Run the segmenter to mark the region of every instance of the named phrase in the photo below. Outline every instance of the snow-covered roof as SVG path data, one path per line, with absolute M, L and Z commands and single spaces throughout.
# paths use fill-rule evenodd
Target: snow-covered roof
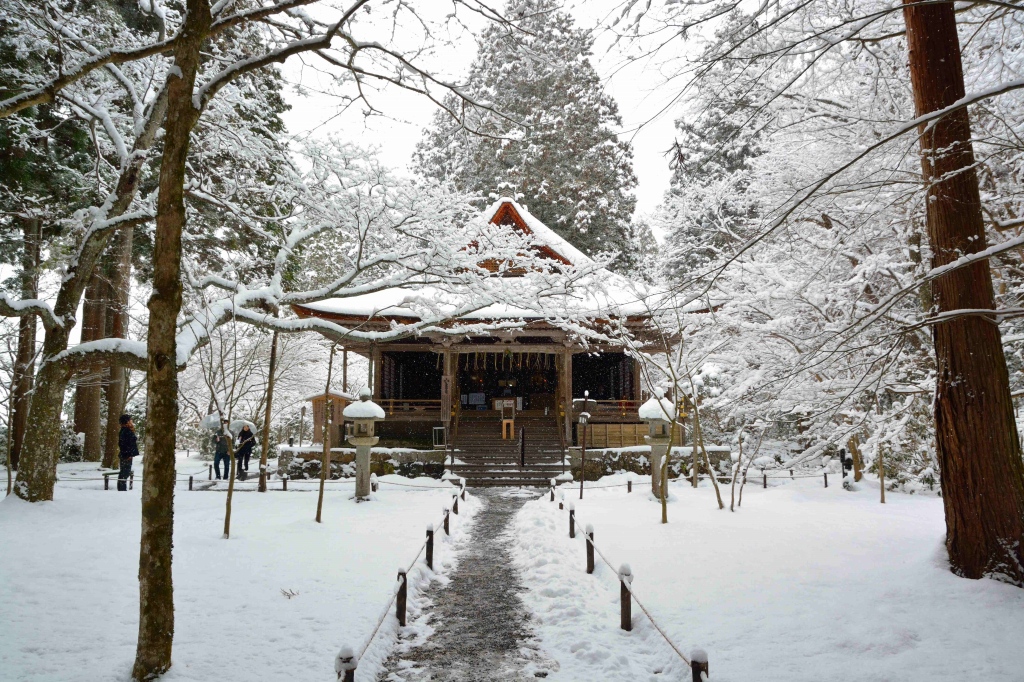
M 580 267 L 591 265 L 593 261 L 529 212 L 527 208 L 509 197 L 502 197 L 485 209 L 481 217 L 486 221 L 491 223 L 497 218 L 500 210 L 507 205 L 512 208 L 538 243 L 551 249 L 574 266 Z
M 653 396 L 638 409 L 638 415 L 641 420 L 654 420 L 659 419 L 666 420 L 670 420 L 674 418 L 675 408 L 671 400 L 664 397 L 659 398 Z
M 556 298 L 549 297 L 535 307 L 516 307 L 505 304 L 494 304 L 458 317 L 463 320 L 542 319 L 564 315 L 597 316 L 644 316 L 650 312 L 646 302 L 653 294 L 646 287 L 602 268 L 596 268 L 593 272 L 577 281 L 571 296 Z M 442 311 L 446 308 L 453 310 L 464 306 L 458 295 L 436 287 L 407 285 L 362 295 L 328 299 L 295 307 L 300 314 L 345 316 L 422 319 L 424 310 Z M 495 221 L 501 211 L 512 209 L 538 246 L 547 248 L 572 266 L 594 269 L 594 261 L 574 247 L 535 217 L 523 206 L 508 197 L 495 202 L 484 211 L 481 217 L 489 222 Z
M 331 391 L 328 395 L 332 398 L 339 398 L 348 401 L 353 401 L 356 399 L 354 395 Z M 323 392 L 319 392 L 314 394 L 303 399 L 304 401 L 309 401 L 321 399 L 325 396 Z

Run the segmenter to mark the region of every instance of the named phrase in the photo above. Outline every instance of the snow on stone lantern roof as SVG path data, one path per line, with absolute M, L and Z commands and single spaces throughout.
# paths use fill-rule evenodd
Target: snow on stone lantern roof
M 343 416 L 350 419 L 374 419 L 383 420 L 386 416 L 384 410 L 377 404 L 371 400 L 371 394 L 369 389 L 363 388 L 359 396 L 359 401 L 353 402 L 344 408 L 343 412 Z
M 638 409 L 638 415 L 641 420 L 659 420 L 672 421 L 675 417 L 675 407 L 672 401 L 665 397 L 661 391 L 657 391 L 655 396 L 653 396 Z

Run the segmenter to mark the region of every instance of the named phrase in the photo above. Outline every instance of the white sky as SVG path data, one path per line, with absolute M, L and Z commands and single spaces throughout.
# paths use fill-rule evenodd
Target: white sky
M 324 70 L 324 62 L 314 58 L 288 60 L 281 71 L 290 85 L 284 97 L 293 108 L 283 116 L 290 133 L 298 137 L 336 135 L 345 140 L 378 148 L 382 161 L 395 170 L 406 169 L 424 127 L 429 124 L 435 108 L 427 99 L 391 87 L 375 93 L 372 98 L 373 105 L 388 116 L 365 117 L 361 106 L 342 111 L 339 99 L 326 94 L 332 87 L 331 78 Z M 678 107 L 666 108 L 674 91 L 667 88 L 655 89 L 663 81 L 656 68 L 638 62 L 618 71 L 622 54 L 607 51 L 608 40 L 600 35 L 592 62 L 605 81 L 606 89 L 618 102 L 623 123 L 619 138 L 631 140 L 634 148 L 634 170 L 638 179 L 638 215 L 650 213 L 659 202 L 669 183 L 670 173 L 664 151 L 670 147 L 674 134 L 673 120 L 678 114 Z M 475 54 L 475 45 L 472 34 L 451 35 L 452 44 L 438 49 L 425 63 L 452 80 L 459 81 L 464 77 Z M 566 4 L 581 26 L 597 26 L 609 10 L 619 5 L 618 0 L 571 0 Z M 437 2 L 438 7 L 450 12 L 450 3 Z M 304 95 L 296 91 L 299 84 L 307 91 Z M 477 31 L 482 24 L 480 19 L 472 28 Z

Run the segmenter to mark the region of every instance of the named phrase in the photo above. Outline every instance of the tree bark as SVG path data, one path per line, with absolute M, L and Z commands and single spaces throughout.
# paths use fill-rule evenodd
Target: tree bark
M 325 389 L 324 414 L 322 432 L 323 446 L 321 472 L 317 508 L 315 521 L 321 524 L 325 484 L 330 475 L 331 446 L 330 439 L 330 423 L 333 409 L 330 394 L 330 389 L 335 346 L 332 345 L 330 352 L 326 386 Z
M 193 104 L 193 94 L 201 47 L 209 31 L 211 20 L 209 0 L 188 0 L 185 17 L 174 52 L 175 73 L 170 74 L 167 81 L 168 103 L 159 180 L 153 260 L 153 291 L 149 300 L 147 398 L 147 423 L 144 483 L 142 487 L 142 527 L 139 570 L 140 604 L 139 636 L 132 676 L 134 680 L 148 680 L 170 669 L 174 627 L 172 564 L 173 510 L 175 475 L 175 436 L 178 414 L 176 324 L 182 301 L 181 265 L 182 235 L 185 223 L 184 184 L 191 133 L 201 113 Z
M 1024 470 L 1000 333 L 995 315 L 971 315 L 934 325 L 933 335 L 938 369 L 935 402 L 936 440 L 947 529 L 946 543 L 953 572 L 966 578 L 997 577 L 1024 586 Z M 987 248 L 967 109 L 959 108 L 920 130 L 923 175 L 928 184 L 926 218 L 934 268 L 963 256 Z M 963 72 L 953 3 L 915 6 L 904 0 L 911 79 L 918 116 L 943 109 L 965 96 Z M 964 309 L 994 309 L 994 296 L 988 261 L 982 260 L 933 280 L 932 296 L 938 313 Z
M 103 364 L 94 364 L 89 366 L 79 374 L 77 379 L 74 423 L 75 433 L 85 433 L 83 460 L 98 462 L 102 459 L 101 449 L 102 445 L 101 398 L 103 391 Z M 85 293 L 81 337 L 81 342 L 95 341 L 105 337 L 106 330 L 105 317 L 107 283 L 101 268 L 96 268 L 91 278 Z
M 108 256 L 106 271 L 108 286 L 107 330 L 110 338 L 127 338 L 129 317 L 128 312 L 131 283 L 131 256 L 134 233 L 133 228 L 126 228 L 117 235 Z M 107 468 L 115 466 L 118 456 L 119 417 L 124 412 L 126 373 L 125 369 L 119 362 L 111 361 L 109 368 L 109 373 L 106 388 L 107 410 L 103 466 Z
M 270 354 L 267 391 L 265 403 L 265 412 L 261 443 L 260 473 L 258 492 L 267 492 L 267 466 L 270 436 L 270 428 L 277 358 L 278 332 L 274 331 L 272 335 L 272 344 Z
M 17 471 L 23 444 L 31 399 L 35 367 L 35 359 L 38 321 L 35 316 L 25 316 L 19 319 L 19 336 L 12 381 L 12 403 L 10 460 L 11 468 Z M 23 246 L 21 268 L 21 300 L 34 299 L 38 297 L 38 270 L 40 255 L 41 231 L 41 220 L 37 218 L 27 218 L 22 221 L 23 235 Z

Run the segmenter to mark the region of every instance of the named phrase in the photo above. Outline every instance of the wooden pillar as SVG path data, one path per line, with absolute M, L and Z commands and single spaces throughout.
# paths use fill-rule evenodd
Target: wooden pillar
M 564 427 L 565 433 L 565 441 L 568 446 L 572 444 L 572 368 L 572 350 L 567 348 L 560 356 L 561 357 L 559 383 L 559 392 L 561 399 L 565 407 Z
M 369 382 L 372 393 L 372 397 L 374 401 L 379 401 L 381 397 L 381 351 L 374 343 L 371 347 L 369 370 Z
M 640 402 L 642 399 L 642 377 L 640 364 L 636 358 L 631 357 L 629 358 L 633 375 L 633 394 L 630 399 Z
M 343 392 L 347 394 L 349 389 L 348 388 L 348 358 L 347 349 L 343 349 L 342 354 L 342 368 L 343 388 Z

